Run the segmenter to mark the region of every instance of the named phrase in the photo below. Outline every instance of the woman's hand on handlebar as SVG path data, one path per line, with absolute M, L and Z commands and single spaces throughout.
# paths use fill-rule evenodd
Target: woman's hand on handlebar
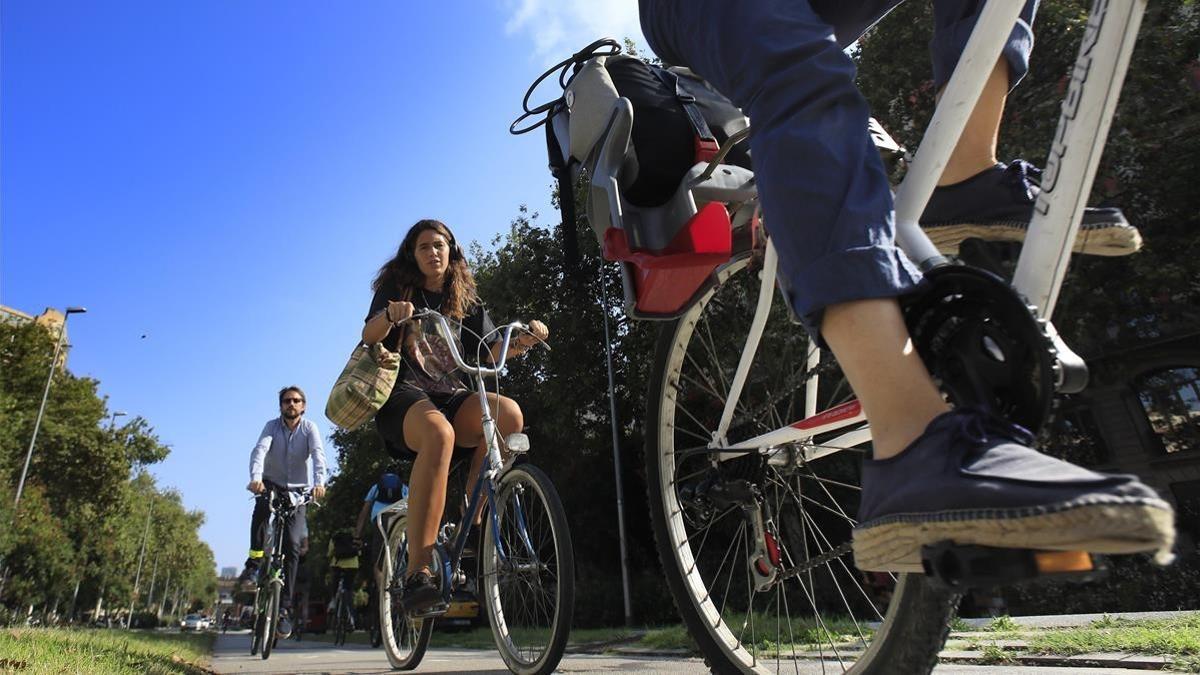
M 528 332 L 520 335 L 516 341 L 521 348 L 526 351 L 540 342 L 545 342 L 549 335 L 548 327 L 542 322 L 538 320 L 531 320 L 528 326 Z
M 408 319 L 413 315 L 414 307 L 411 302 L 400 300 L 402 301 L 389 301 L 385 311 L 388 321 L 395 325 Z

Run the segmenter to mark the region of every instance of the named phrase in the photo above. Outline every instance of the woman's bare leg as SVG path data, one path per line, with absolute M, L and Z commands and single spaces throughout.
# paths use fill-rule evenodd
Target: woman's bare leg
M 405 444 L 416 451 L 417 456 L 410 477 L 407 535 L 408 539 L 408 568 L 410 575 L 431 564 L 432 550 L 445 506 L 447 480 L 453 448 L 454 432 L 449 420 L 428 401 L 423 400 L 413 405 L 405 415 L 404 424 Z
M 472 459 L 469 476 L 475 477 L 487 455 L 487 444 L 482 427 L 482 413 L 478 397 L 473 396 L 462 404 L 454 417 L 454 428 L 456 443 L 464 447 L 475 446 L 476 450 Z M 513 399 L 488 393 L 487 397 L 491 416 L 496 422 L 501 438 L 523 430 L 523 414 L 519 406 Z M 473 518 L 474 524 L 479 524 L 483 504 L 482 501 Z

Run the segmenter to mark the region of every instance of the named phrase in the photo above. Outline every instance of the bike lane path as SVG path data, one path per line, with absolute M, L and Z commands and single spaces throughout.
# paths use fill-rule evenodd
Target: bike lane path
M 281 640 L 267 661 L 249 654 L 250 634 L 245 632 L 218 635 L 210 666 L 215 673 L 259 674 L 310 673 L 349 675 L 392 673 L 383 650 L 355 644 L 333 647 L 329 642 Z M 624 672 L 699 673 L 708 672 L 702 660 L 671 655 L 595 654 L 567 653 L 556 672 L 569 673 L 611 673 Z M 415 672 L 422 673 L 475 673 L 486 675 L 509 673 L 500 657 L 492 650 L 430 649 Z M 1122 668 L 1034 668 L 1027 666 L 986 666 L 943 664 L 934 669 L 935 675 L 1073 675 L 1128 674 L 1135 671 Z M 831 673 L 837 671 L 837 664 L 803 661 L 787 672 L 810 673 Z

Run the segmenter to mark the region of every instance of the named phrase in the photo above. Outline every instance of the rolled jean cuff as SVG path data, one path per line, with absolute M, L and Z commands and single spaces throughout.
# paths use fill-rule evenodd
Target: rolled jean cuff
M 873 245 L 832 253 L 809 263 L 792 279 L 784 284 L 788 302 L 811 336 L 820 339 L 820 328 L 825 308 L 833 305 L 859 300 L 897 297 L 915 289 L 922 279 L 921 274 L 900 250 L 893 246 Z
M 977 16 L 972 16 L 936 33 L 930 43 L 935 89 L 939 90 L 946 85 L 964 49 L 976 22 Z M 1017 20 L 1004 46 L 1002 54 L 1009 66 L 1009 90 L 1014 89 L 1027 73 L 1034 39 L 1031 24 L 1022 17 Z

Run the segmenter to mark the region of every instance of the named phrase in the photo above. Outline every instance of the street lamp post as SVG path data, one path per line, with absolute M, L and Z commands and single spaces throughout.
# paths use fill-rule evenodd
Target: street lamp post
M 126 416 L 129 414 L 125 411 L 113 411 L 110 416 L 110 429 L 115 429 L 115 421 L 117 417 Z
M 48 398 L 48 394 L 57 365 L 57 361 L 65 339 L 67 323 L 70 315 L 76 313 L 85 313 L 87 308 L 79 307 L 66 307 L 63 323 L 50 366 L 50 371 L 44 391 L 43 396 L 35 422 L 35 425 L 17 488 L 14 504 L 14 520 L 16 516 L 16 510 L 19 505 L 36 440 Z

